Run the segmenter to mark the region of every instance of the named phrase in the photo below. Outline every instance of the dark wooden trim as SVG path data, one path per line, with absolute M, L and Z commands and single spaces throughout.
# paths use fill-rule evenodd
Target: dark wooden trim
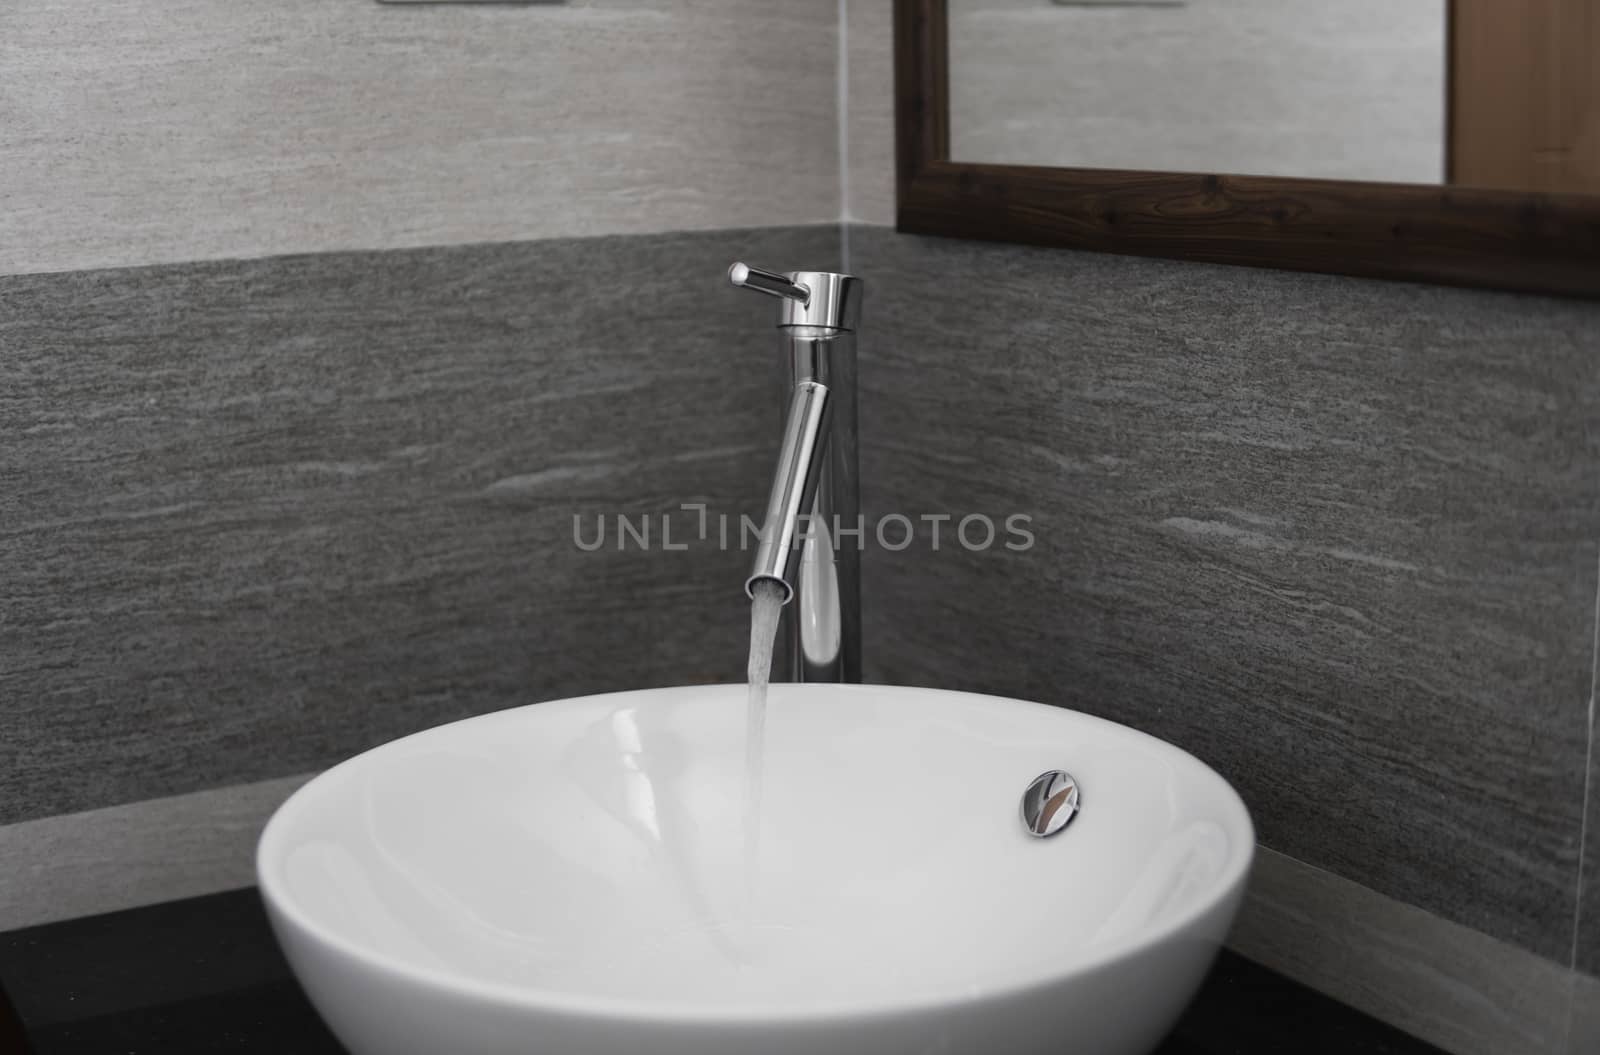
M 1446 23 L 1445 44 L 1444 99 L 1445 149 L 1443 180 L 1447 185 L 1455 182 L 1456 104 L 1456 34 L 1458 26 L 1457 0 L 1447 0 L 1445 11 Z
M 1586 296 L 1600 296 L 1600 197 L 1405 184 L 955 163 L 949 160 L 947 11 L 944 0 L 895 0 L 898 229 L 906 232 L 1212 262 Z
M 918 173 L 928 162 L 949 159 L 949 132 L 947 6 L 945 0 L 896 0 L 894 23 L 895 49 L 897 185 L 902 199 Z

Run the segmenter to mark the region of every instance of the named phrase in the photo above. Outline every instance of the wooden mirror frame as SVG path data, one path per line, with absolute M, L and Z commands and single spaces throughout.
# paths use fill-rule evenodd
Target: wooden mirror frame
M 1600 196 L 1297 178 L 983 164 L 950 160 L 948 16 L 946 0 L 895 0 L 897 229 L 903 232 L 1263 267 L 1595 297 L 1600 296 Z

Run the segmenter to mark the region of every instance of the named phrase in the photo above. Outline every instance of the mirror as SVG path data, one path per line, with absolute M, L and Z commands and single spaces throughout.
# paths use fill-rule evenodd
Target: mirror
M 1600 297 L 1600 0 L 895 0 L 896 226 L 902 232 L 1238 265 Z
M 949 156 L 953 162 L 1264 176 L 1600 193 L 1600 0 L 1077 0 L 948 0 Z

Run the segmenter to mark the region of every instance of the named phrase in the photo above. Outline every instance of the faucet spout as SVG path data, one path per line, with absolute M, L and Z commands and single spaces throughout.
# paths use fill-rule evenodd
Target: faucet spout
M 753 597 L 755 583 L 765 580 L 776 581 L 783 589 L 783 602 L 786 606 L 795 595 L 795 580 L 800 564 L 800 546 L 807 538 L 802 529 L 802 517 L 808 520 L 813 512 L 826 453 L 831 402 L 829 388 L 817 381 L 807 381 L 796 384 L 791 398 L 780 453 L 762 525 L 758 550 L 744 589 Z
M 816 271 L 771 272 L 740 263 L 729 268 L 730 283 L 777 299 L 783 389 L 787 407 L 782 444 L 753 567 L 744 587 L 753 598 L 759 583 L 778 583 L 785 608 L 781 614 L 784 677 L 795 682 L 839 683 L 861 681 L 860 560 L 864 526 L 859 503 L 855 337 L 863 290 L 861 279 L 847 274 Z

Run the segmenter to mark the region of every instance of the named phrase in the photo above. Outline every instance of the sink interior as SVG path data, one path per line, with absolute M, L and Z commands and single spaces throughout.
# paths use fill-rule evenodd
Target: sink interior
M 465 982 L 569 1007 L 746 1010 L 866 1006 L 884 1001 L 942 1001 L 1065 974 L 1147 943 L 1211 907 L 1247 868 L 1254 839 L 1243 806 L 1221 778 L 1176 747 L 1078 713 L 966 694 L 876 687 L 778 685 L 770 693 L 759 853 L 750 868 L 744 838 L 744 687 L 662 689 L 544 704 L 457 723 L 384 746 L 327 772 L 300 791 L 273 821 L 261 844 L 261 878 L 284 911 L 344 951 L 443 983 Z M 1064 832 L 1043 840 L 1029 836 L 1019 817 L 1019 799 L 1032 778 L 1050 769 L 1067 769 L 1081 784 L 1082 812 Z

